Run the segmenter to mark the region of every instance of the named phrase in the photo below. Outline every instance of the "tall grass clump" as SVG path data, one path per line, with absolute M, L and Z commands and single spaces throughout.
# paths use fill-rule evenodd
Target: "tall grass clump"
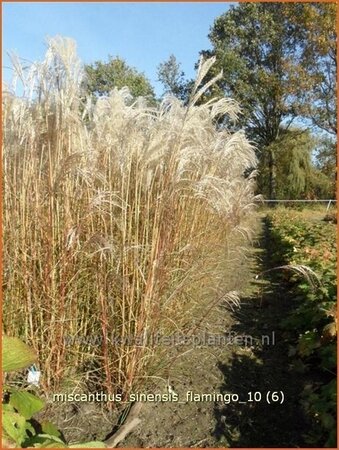
M 9 92 L 4 93 L 3 119 L 4 235 L 4 326 L 7 334 L 19 336 L 34 347 L 39 356 L 45 390 L 56 389 L 72 368 L 91 367 L 100 373 L 103 385 L 109 393 L 120 392 L 127 393 L 161 368 L 153 364 L 155 355 L 163 352 L 160 359 L 165 367 L 167 350 L 154 345 L 154 335 L 192 332 L 211 308 L 221 300 L 236 301 L 233 294 L 227 295 L 224 266 L 229 241 L 235 231 L 241 229 L 243 216 L 250 212 L 253 202 L 254 178 L 243 174 L 256 165 L 254 150 L 242 132 L 231 133 L 218 125 L 218 118 L 225 115 L 236 121 L 239 106 L 229 98 L 214 99 L 199 106 L 199 99 L 211 83 L 202 83 L 214 60 L 201 61 L 189 104 L 185 106 L 176 98 L 168 96 L 156 107 L 148 107 L 144 99 L 132 100 L 127 89 L 113 90 L 109 96 L 96 99 L 83 95 L 83 68 L 77 57 L 74 41 L 57 37 L 49 40 L 45 60 L 24 70 L 18 59 L 13 59 L 14 72 L 24 87 L 21 97 Z

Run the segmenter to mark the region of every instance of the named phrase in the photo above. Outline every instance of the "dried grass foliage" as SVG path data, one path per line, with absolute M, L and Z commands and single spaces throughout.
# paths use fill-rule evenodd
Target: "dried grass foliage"
M 132 102 L 127 89 L 113 90 L 110 96 L 96 100 L 82 93 L 83 68 L 77 56 L 74 41 L 62 38 L 49 39 L 45 60 L 24 70 L 18 59 L 12 59 L 16 75 L 25 87 L 21 97 L 6 92 L 3 105 L 4 249 L 4 320 L 6 333 L 23 336 L 39 352 L 46 390 L 57 386 L 71 367 L 81 366 L 88 359 L 99 364 L 108 392 L 128 392 L 148 371 L 156 349 L 146 343 L 114 345 L 110 343 L 111 337 L 130 338 L 149 338 L 159 331 L 164 334 L 192 329 L 217 297 L 237 305 L 235 293 L 228 294 L 224 284 L 223 263 L 231 233 L 240 228 L 243 216 L 250 213 L 253 203 L 254 178 L 243 175 L 246 170 L 256 165 L 255 151 L 242 132 L 232 134 L 216 126 L 217 117 L 226 113 L 235 121 L 240 111 L 237 104 L 229 99 L 214 99 L 202 106 L 196 103 L 206 88 L 202 82 L 214 60 L 202 61 L 188 108 L 174 97 L 167 96 L 158 107 L 148 107 L 143 98 Z M 103 339 L 102 344 L 94 347 L 83 341 L 99 334 Z M 71 346 L 64 345 L 66 336 L 82 337 Z

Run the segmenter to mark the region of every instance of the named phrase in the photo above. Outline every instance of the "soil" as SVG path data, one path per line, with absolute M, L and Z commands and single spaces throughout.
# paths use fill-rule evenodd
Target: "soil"
M 237 342 L 225 341 L 223 345 L 205 345 L 187 346 L 187 352 L 175 360 L 169 374 L 169 384 L 179 396 L 179 402 L 144 402 L 140 415 L 141 422 L 119 446 L 124 447 L 215 447 L 304 447 L 303 437 L 309 426 L 299 406 L 299 398 L 304 383 L 302 377 L 290 364 L 288 356 L 288 343 L 279 325 L 280 319 L 286 315 L 291 305 L 283 288 L 272 279 L 255 276 L 270 267 L 270 244 L 263 216 L 258 214 L 255 239 L 251 246 L 243 240 L 241 255 L 238 251 L 224 272 L 229 280 L 229 289 L 240 292 L 242 307 L 233 309 L 226 305 L 219 307 L 209 316 L 204 325 L 209 334 L 223 336 L 226 340 L 235 335 L 241 336 Z M 118 422 L 117 413 L 107 411 L 97 403 L 63 404 L 53 404 L 46 409 L 44 416 L 61 428 L 69 443 L 108 438 Z M 197 394 L 223 394 L 226 401 L 186 401 L 186 394 L 189 390 Z M 283 393 L 284 401 L 268 404 L 265 397 L 269 391 Z M 164 384 L 162 380 L 151 392 L 164 392 Z M 261 401 L 248 401 L 251 397 L 258 400 L 261 395 Z M 228 403 L 230 393 L 233 400 Z

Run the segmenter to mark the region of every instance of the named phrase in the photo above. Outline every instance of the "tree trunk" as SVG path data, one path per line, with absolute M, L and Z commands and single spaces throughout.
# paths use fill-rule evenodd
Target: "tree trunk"
M 273 149 L 270 149 L 269 152 L 269 199 L 274 200 L 276 199 L 276 174 L 275 157 Z

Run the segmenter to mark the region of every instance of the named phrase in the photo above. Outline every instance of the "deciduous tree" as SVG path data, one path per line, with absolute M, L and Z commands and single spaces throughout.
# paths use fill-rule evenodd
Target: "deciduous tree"
M 110 56 L 108 62 L 96 61 L 95 63 L 87 65 L 85 67 L 87 78 L 86 83 L 86 87 L 89 92 L 98 96 L 107 95 L 115 87 L 119 89 L 126 86 L 129 88 L 131 95 L 135 98 L 141 96 L 148 98 L 151 102 L 155 102 L 155 96 L 153 88 L 148 80 L 143 73 L 139 72 L 134 68 L 129 66 L 124 59 L 117 57 L 114 58 Z
M 193 85 L 193 82 L 185 79 L 185 73 L 181 69 L 181 64 L 177 61 L 176 57 L 172 54 L 167 60 L 159 64 L 158 69 L 158 79 L 162 84 L 164 88 L 164 94 L 171 94 L 177 97 L 185 102 L 187 102 L 189 96 L 189 92 Z
M 315 22 L 319 16 L 331 33 L 331 43 L 334 32 L 332 21 L 328 19 L 326 11 L 310 5 L 309 16 L 303 9 L 305 5 L 300 3 L 243 3 L 232 7 L 216 20 L 209 35 L 212 45 L 212 50 L 201 52 L 207 56 L 215 55 L 218 61 L 211 76 L 223 69 L 223 76 L 215 88 L 208 91 L 208 97 L 222 93 L 235 99 L 240 103 L 243 115 L 241 125 L 245 127 L 251 138 L 258 146 L 259 158 L 267 164 L 265 172 L 267 179 L 262 185 L 267 185 L 267 190 L 263 193 L 274 200 L 277 192 L 277 165 L 274 142 L 276 142 L 282 130 L 287 130 L 297 118 L 313 117 L 313 123 L 319 125 L 328 119 L 331 127 L 333 120 L 333 101 L 329 100 L 333 82 L 333 76 L 329 74 L 328 83 L 324 73 L 320 76 L 319 71 L 324 60 L 332 63 L 332 46 L 327 41 L 326 32 L 321 32 L 321 26 L 310 28 L 310 15 Z M 312 61 L 316 61 L 319 67 L 316 71 Z M 297 25 L 300 17 L 301 24 Z
M 309 81 L 309 88 L 305 93 L 305 98 L 300 110 L 300 114 L 311 120 L 313 125 L 333 135 L 337 133 L 336 113 L 337 95 L 336 75 L 337 71 L 336 46 L 336 3 L 296 3 L 293 7 L 285 8 L 285 13 L 290 22 L 297 40 L 302 51 L 299 76 Z

